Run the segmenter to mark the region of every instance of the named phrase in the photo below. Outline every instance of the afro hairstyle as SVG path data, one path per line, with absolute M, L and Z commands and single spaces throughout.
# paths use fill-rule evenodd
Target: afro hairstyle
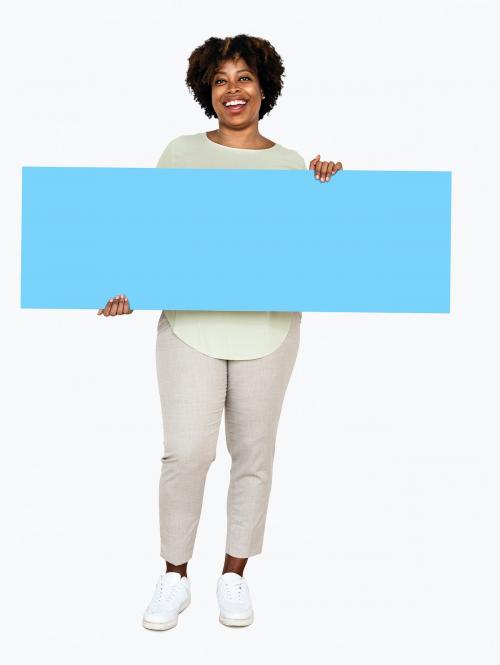
M 228 60 L 236 61 L 238 57 L 242 57 L 257 75 L 265 97 L 262 101 L 259 113 L 259 120 L 271 110 L 275 105 L 283 87 L 284 67 L 281 57 L 268 40 L 243 34 L 239 34 L 234 37 L 221 38 L 211 37 L 193 51 L 188 59 L 188 69 L 185 81 L 191 93 L 209 118 L 217 117 L 211 101 L 212 95 L 212 80 L 215 73 L 222 62 Z

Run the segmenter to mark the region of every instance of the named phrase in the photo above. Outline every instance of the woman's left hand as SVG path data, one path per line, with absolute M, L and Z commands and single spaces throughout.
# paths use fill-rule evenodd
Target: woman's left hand
M 326 182 L 330 180 L 330 177 L 343 168 L 341 162 L 325 161 L 320 161 L 320 155 L 318 154 L 315 158 L 311 160 L 309 170 L 315 170 L 315 177 L 322 182 Z

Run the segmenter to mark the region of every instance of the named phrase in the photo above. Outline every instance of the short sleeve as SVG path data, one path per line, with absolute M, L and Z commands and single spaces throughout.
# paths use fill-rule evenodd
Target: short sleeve
M 175 154 L 174 145 L 175 141 L 173 139 L 166 147 L 161 155 L 159 160 L 157 164 L 157 168 L 174 168 L 176 164 L 175 159 Z
M 307 170 L 307 168 L 308 168 L 304 159 L 299 153 L 297 153 L 298 157 L 298 161 L 299 165 L 298 168 L 303 170 Z
M 307 170 L 307 167 L 304 158 L 296 151 L 294 151 L 293 169 L 300 170 Z

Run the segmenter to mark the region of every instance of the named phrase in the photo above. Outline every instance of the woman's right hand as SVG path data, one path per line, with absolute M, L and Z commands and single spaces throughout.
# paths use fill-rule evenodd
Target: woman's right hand
M 121 294 L 112 298 L 111 298 L 103 309 L 99 309 L 97 313 L 99 315 L 103 314 L 105 316 L 112 316 L 124 314 L 131 314 L 134 310 L 129 308 L 129 304 L 128 299 L 124 294 Z

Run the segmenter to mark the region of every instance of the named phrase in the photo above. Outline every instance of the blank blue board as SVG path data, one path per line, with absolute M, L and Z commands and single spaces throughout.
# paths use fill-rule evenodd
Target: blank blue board
M 320 183 L 309 170 L 185 169 L 62 167 L 23 167 L 22 178 L 21 308 L 102 308 L 111 296 L 126 293 L 132 309 L 379 312 L 410 312 L 449 313 L 450 298 L 451 171 L 340 171 L 328 182 Z

